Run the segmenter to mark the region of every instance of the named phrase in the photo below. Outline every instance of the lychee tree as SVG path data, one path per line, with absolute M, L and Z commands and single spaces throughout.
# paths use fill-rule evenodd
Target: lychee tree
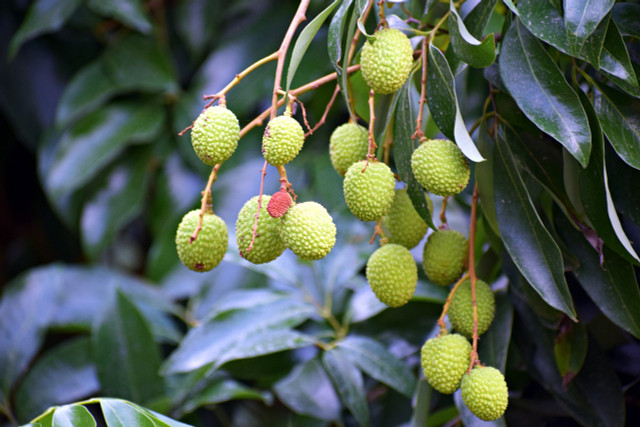
M 640 416 L 640 291 L 638 287 L 640 223 L 640 4 L 611 1 L 465 0 L 357 0 L 268 2 L 35 0 L 32 5 L 0 5 L 14 31 L 7 41 L 0 102 L 13 139 L 34 150 L 43 198 L 38 215 L 53 211 L 66 228 L 63 239 L 36 216 L 41 242 L 78 242 L 69 255 L 44 258 L 25 271 L 12 267 L 0 303 L 0 413 L 8 424 L 57 425 L 218 425 L 389 425 L 564 424 L 617 426 Z M 56 75 L 55 112 L 28 95 Z M 37 61 L 41 55 L 56 64 L 57 74 Z M 44 114 L 24 118 L 34 105 Z

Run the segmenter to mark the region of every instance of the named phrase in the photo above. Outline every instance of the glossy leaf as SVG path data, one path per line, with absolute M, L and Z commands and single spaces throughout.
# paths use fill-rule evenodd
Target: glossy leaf
M 152 30 L 152 25 L 145 12 L 144 3 L 140 0 L 88 0 L 88 7 L 97 13 L 107 17 L 112 18 L 142 33 L 148 33 Z
M 629 165 L 640 170 L 640 100 L 635 99 L 604 85 L 598 85 L 598 89 L 595 94 L 594 106 L 602 127 L 609 141 L 620 157 L 623 160 Z
M 456 94 L 455 83 L 452 72 L 446 59 L 438 48 L 431 44 L 428 49 L 427 84 L 427 102 L 435 122 L 443 133 L 449 138 L 455 141 L 466 157 L 475 162 L 480 162 L 484 160 L 478 151 L 466 128 L 465 124 L 461 115 Z
M 42 34 L 56 31 L 63 27 L 66 22 L 80 4 L 82 0 L 35 0 L 31 5 L 23 22 L 11 40 L 9 47 L 9 58 L 13 58 L 17 53 L 20 48 L 25 42 Z
M 128 426 L 155 427 L 155 424 L 149 416 L 128 402 L 116 399 L 100 399 L 101 409 L 106 422 L 109 427 L 124 427 Z
M 335 0 L 314 18 L 301 32 L 292 50 L 287 75 L 286 91 L 289 91 L 290 88 L 299 65 L 313 39 L 321 27 L 324 22 L 334 9 L 339 2 L 339 0 Z
M 479 358 L 485 363 L 498 369 L 504 373 L 506 368 L 507 352 L 511 338 L 512 333 L 513 315 L 513 307 L 507 295 L 503 293 L 496 293 L 496 306 L 494 318 L 488 330 L 482 336 L 478 349 Z
M 562 256 L 559 248 L 543 224 L 532 202 L 508 147 L 499 137 L 494 154 L 494 199 L 497 218 L 501 237 L 510 256 L 522 274 L 547 304 L 567 314 L 570 318 L 575 319 L 576 315 L 566 281 L 564 277 Z
M 638 16 L 640 16 L 640 4 L 624 3 L 618 3 L 613 6 L 612 11 L 612 17 L 622 34 L 636 37 L 640 37 L 640 20 L 638 20 Z
M 586 327 L 581 323 L 574 324 L 567 321 L 565 327 L 561 328 L 554 344 L 554 352 L 557 366 L 565 384 L 571 381 L 580 371 L 586 357 L 589 342 Z
M 96 422 L 91 414 L 84 406 L 76 405 L 66 405 L 56 409 L 53 415 L 53 427 L 96 427 Z
M 448 24 L 452 47 L 457 57 L 468 64 L 474 67 L 481 68 L 487 67 L 493 63 L 495 59 L 495 43 L 493 34 L 488 35 L 481 41 L 475 38 L 466 27 L 462 19 L 457 12 L 453 0 L 450 0 L 450 14 L 448 20 Z
M 140 402 L 147 402 L 162 395 L 164 391 L 164 383 L 158 373 L 160 365 L 160 354 L 147 323 L 133 303 L 121 291 L 116 291 L 115 299 L 112 304 L 95 324 L 92 336 L 92 348 L 102 391 L 106 395 L 118 396 Z
M 565 80 L 559 68 L 540 44 L 527 30 L 523 25 L 516 21 L 509 30 L 504 40 L 499 64 L 501 76 L 511 95 L 525 115 L 542 130 L 556 139 L 585 167 L 588 162 L 591 146 L 591 136 L 586 115 L 577 95 Z
M 475 179 L 478 186 L 480 196 L 480 206 L 483 216 L 487 221 L 494 233 L 499 234 L 499 230 L 495 211 L 493 181 L 493 161 L 494 143 L 488 133 L 486 123 L 483 123 L 478 130 L 477 144 L 480 151 L 486 161 L 476 165 L 475 172 Z
M 568 40 L 573 53 L 576 54 L 581 50 L 582 45 L 588 36 L 593 32 L 600 22 L 607 14 L 616 0 L 600 0 L 596 1 L 590 0 L 563 0 L 565 25 L 567 29 Z
M 322 364 L 316 357 L 306 362 L 295 366 L 290 374 L 275 384 L 274 390 L 280 400 L 295 412 L 328 421 L 339 419 L 341 406 L 335 390 Z
M 345 352 L 338 348 L 334 348 L 323 352 L 322 361 L 333 384 L 343 404 L 348 408 L 360 425 L 369 425 L 369 413 L 362 375 L 358 369 L 349 359 Z
M 343 43 L 350 43 L 349 35 L 352 35 L 355 31 L 356 22 L 357 18 L 354 13 L 349 13 L 352 9 L 353 0 L 344 0 L 334 15 L 330 23 L 327 37 L 329 57 L 331 64 L 336 72 L 338 77 L 337 81 L 351 117 L 356 120 L 347 96 L 348 93 L 346 84 L 347 80 L 346 73 L 343 72 L 343 66 L 348 53 L 343 51 Z M 347 31 L 345 32 L 345 26 Z
M 616 83 L 620 87 L 628 93 L 636 97 L 640 97 L 640 89 L 635 71 L 631 62 L 628 50 L 622 37 L 615 23 L 610 21 L 607 31 L 600 60 L 600 69 Z

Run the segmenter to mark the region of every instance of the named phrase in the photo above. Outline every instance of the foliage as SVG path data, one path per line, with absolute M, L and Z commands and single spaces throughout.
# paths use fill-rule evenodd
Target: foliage
M 239 257 L 234 237 L 221 265 L 208 274 L 193 273 L 180 265 L 175 250 L 175 230 L 183 214 L 197 206 L 210 169 L 199 161 L 181 132 L 203 109 L 202 95 L 218 93 L 246 67 L 277 50 L 298 5 L 288 2 L 34 0 L 1 3 L 0 104 L 2 111 L 2 203 L 10 209 L 2 277 L 5 281 L 0 306 L 0 423 L 40 425 L 296 425 L 443 425 L 459 419 L 467 426 L 480 423 L 463 405 L 460 394 L 442 395 L 430 388 L 420 369 L 420 346 L 439 332 L 437 321 L 449 292 L 420 275 L 415 295 L 407 306 L 390 309 L 376 299 L 364 277 L 364 264 L 377 246 L 367 244 L 375 227 L 355 220 L 344 203 L 341 178 L 331 167 L 327 148 L 331 131 L 350 117 L 370 122 L 369 91 L 360 73 L 348 67 L 358 63 L 358 50 L 380 21 L 378 2 L 360 0 L 312 1 L 288 53 L 282 87 L 288 92 L 335 71 L 336 80 L 299 95 L 311 124 L 319 122 L 337 84 L 341 92 L 325 123 L 309 136 L 299 157 L 286 166 L 289 179 L 301 200 L 318 200 L 331 212 L 338 229 L 337 244 L 324 260 L 301 262 L 289 251 L 271 263 L 256 266 Z M 479 360 L 504 372 L 510 390 L 508 411 L 494 425 L 566 423 L 619 426 L 640 415 L 640 291 L 638 286 L 640 226 L 640 6 L 634 3 L 577 0 L 461 1 L 412 0 L 385 4 L 386 22 L 410 35 L 415 51 L 411 77 L 396 94 L 375 96 L 375 135 L 380 160 L 384 155 L 404 183 L 417 211 L 435 230 L 444 203 L 449 227 L 463 232 L 475 223 L 475 267 L 478 277 L 492 285 L 497 297 L 494 322 L 478 343 Z M 415 133 L 453 139 L 472 164 L 471 182 L 464 192 L 446 202 L 436 196 L 433 216 L 410 167 L 411 154 L 418 144 Z M 212 192 L 215 212 L 231 226 L 243 204 L 260 191 L 260 130 L 253 130 L 241 139 L 238 150 L 220 170 Z M 244 126 L 270 105 L 275 66 L 269 63 L 255 69 L 227 94 L 227 103 Z M 280 184 L 273 168 L 264 185 L 270 195 Z M 474 185 L 479 191 L 479 210 L 471 220 Z M 364 33 L 353 52 L 350 45 L 358 31 Z M 26 255 L 25 242 L 42 250 Z M 25 239 L 17 234 L 27 228 L 36 230 Z M 421 262 L 422 244 L 411 253 Z

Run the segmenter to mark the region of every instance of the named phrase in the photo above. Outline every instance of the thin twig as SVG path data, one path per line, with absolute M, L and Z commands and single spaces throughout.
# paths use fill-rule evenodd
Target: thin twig
M 374 228 L 374 232 L 369 241 L 369 244 L 372 244 L 374 241 L 376 236 L 380 236 L 381 238 L 381 244 L 383 244 L 387 243 L 388 239 L 382 227 L 382 218 L 379 218 Z
M 201 206 L 198 223 L 196 228 L 193 234 L 190 238 L 189 243 L 193 243 L 197 238 L 202 228 L 203 218 L 208 208 L 210 211 L 212 203 L 211 196 L 211 189 L 213 184 L 217 178 L 217 174 L 221 164 L 216 164 L 213 168 L 208 179 L 207 185 L 202 193 Z
M 340 87 L 337 83 L 333 93 L 333 94 L 327 105 L 323 114 L 319 122 L 311 129 L 305 134 L 305 138 L 313 134 L 320 127 L 325 124 L 327 116 L 335 101 L 340 91 Z
M 446 334 L 447 330 L 446 329 L 445 317 L 447 313 L 453 297 L 455 293 L 460 286 L 469 276 L 466 272 L 456 283 L 451 290 L 446 300 L 441 314 L 437 322 L 440 327 L 440 334 Z
M 422 64 L 421 87 L 421 91 L 419 103 L 419 109 L 418 116 L 416 120 L 416 129 L 413 135 L 412 134 L 412 139 L 424 137 L 423 126 L 423 115 L 424 107 L 426 100 L 426 90 L 427 56 L 426 54 L 427 50 L 427 39 L 428 38 L 424 37 L 422 43 L 422 50 L 421 54 Z
M 374 104 L 375 94 L 373 90 L 370 90 L 369 95 L 369 101 L 368 99 L 370 118 L 369 122 L 368 135 L 368 143 L 367 164 L 365 167 L 365 169 L 371 159 L 375 159 L 376 157 L 374 152 L 377 147 L 375 140 L 374 133 L 374 125 L 376 120 L 374 108 Z
M 445 196 L 442 201 L 442 206 L 439 218 L 440 218 L 441 224 L 440 228 L 447 228 L 446 208 L 449 197 L 450 196 Z
M 477 226 L 477 221 L 478 187 L 477 183 L 475 183 L 472 199 L 471 222 L 469 236 L 469 274 L 471 282 L 471 287 L 473 314 L 473 338 L 472 349 L 470 357 L 470 364 L 468 372 L 471 372 L 472 368 L 478 363 L 479 363 L 477 350 L 478 338 L 478 318 L 476 294 L 476 285 L 477 279 L 475 267 L 475 237 Z

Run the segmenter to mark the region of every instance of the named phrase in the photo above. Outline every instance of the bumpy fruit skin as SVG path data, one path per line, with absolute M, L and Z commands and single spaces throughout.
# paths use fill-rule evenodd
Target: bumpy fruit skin
M 450 394 L 454 392 L 459 388 L 461 380 L 468 369 L 470 362 L 470 354 L 472 347 L 466 338 L 458 334 L 451 334 L 429 339 L 423 346 L 421 352 L 421 363 L 425 377 L 431 386 L 441 393 Z
M 199 218 L 200 210 L 192 210 L 183 217 L 177 229 L 175 241 L 179 259 L 186 267 L 194 271 L 201 272 L 210 271 L 218 265 L 223 258 L 228 246 L 228 233 L 226 225 L 222 219 L 210 212 L 206 212 L 203 218 L 202 227 L 196 240 L 190 243 L 190 239 L 194 232 L 197 226 Z
M 343 184 L 345 200 L 351 212 L 358 218 L 363 221 L 373 221 L 379 219 L 389 211 L 395 195 L 395 179 L 393 174 L 389 167 L 384 163 L 370 161 L 367 167 L 364 160 L 353 164 L 347 171 Z
M 222 106 L 213 106 L 208 108 L 200 114 L 194 123 L 191 133 L 191 137 L 193 148 L 197 155 L 205 164 L 210 165 L 220 164 L 227 160 L 233 154 L 236 149 L 238 144 L 240 128 L 238 120 L 233 112 Z
M 363 77 L 371 89 L 378 94 L 388 94 L 396 92 L 406 82 L 413 63 L 413 49 L 410 41 L 405 34 L 395 29 L 382 29 L 374 34 L 375 39 L 369 40 L 364 44 L 361 55 L 361 69 Z
M 293 202 L 291 196 L 285 191 L 281 190 L 273 195 L 268 202 L 267 207 L 267 211 L 269 215 L 275 218 L 282 217 L 287 211 Z
M 428 191 L 434 194 L 442 196 L 450 196 L 458 194 L 467 186 L 470 175 L 470 169 L 467 160 L 461 151 L 452 141 L 446 140 L 427 140 L 414 151 L 411 158 L 411 164 L 412 170 L 418 182 Z
M 371 288 L 379 300 L 390 307 L 399 307 L 406 304 L 414 294 L 417 282 L 417 269 L 416 264 L 409 250 L 403 246 L 396 244 L 386 244 L 375 251 L 368 260 L 366 268 L 366 276 Z
M 467 250 L 467 240 L 460 232 L 453 230 L 441 230 L 430 235 L 424 247 L 423 258 L 423 267 L 428 278 L 434 283 L 438 285 L 445 286 L 452 284 L 460 277 L 464 270 L 464 262 Z
M 240 255 L 251 263 L 260 264 L 269 262 L 280 256 L 286 248 L 280 236 L 282 226 L 282 222 L 281 218 L 274 218 L 267 213 L 266 205 L 270 202 L 271 196 L 263 195 L 259 217 L 256 231 L 256 235 L 252 249 L 247 252 L 249 246 L 251 241 L 253 228 L 258 204 L 258 195 L 246 202 L 240 211 L 236 223 L 236 239 Z
M 344 176 L 349 167 L 355 162 L 366 159 L 368 151 L 368 131 L 363 127 L 354 123 L 347 123 L 337 127 L 330 136 L 330 159 L 334 168 L 340 175 Z
M 461 382 L 461 393 L 463 401 L 470 411 L 479 418 L 485 421 L 492 421 L 501 417 L 504 413 L 508 405 L 508 390 L 506 382 L 503 375 L 498 369 L 491 367 L 475 366 L 469 374 L 465 374 Z
M 263 137 L 262 144 L 262 150 L 264 157 L 271 165 L 278 166 L 286 164 L 295 158 L 303 146 L 304 140 L 304 131 L 298 121 L 291 117 L 286 115 L 282 115 L 277 117 L 270 121 L 266 127 Z
M 427 232 L 428 226 L 415 209 L 407 193 L 406 189 L 397 189 L 390 210 L 383 218 L 383 226 L 388 233 L 389 239 L 389 243 L 396 243 L 404 246 L 409 249 L 415 247 L 422 239 Z M 426 196 L 430 214 L 433 209 L 430 198 Z
M 286 246 L 292 250 L 295 255 L 302 259 L 311 261 L 323 258 L 330 252 L 334 245 L 336 240 L 336 228 L 332 218 L 325 208 L 321 205 L 315 202 L 302 202 L 291 207 L 283 218 L 283 225 L 281 233 L 282 238 Z
M 448 315 L 452 325 L 455 330 L 467 337 L 472 337 L 473 331 L 473 311 L 471 287 L 471 282 L 468 278 L 460 286 L 455 293 L 448 311 Z M 489 285 L 485 282 L 481 280 L 477 280 L 476 285 L 476 296 L 478 319 L 478 334 L 481 335 L 488 329 L 492 322 L 495 312 L 495 297 Z

